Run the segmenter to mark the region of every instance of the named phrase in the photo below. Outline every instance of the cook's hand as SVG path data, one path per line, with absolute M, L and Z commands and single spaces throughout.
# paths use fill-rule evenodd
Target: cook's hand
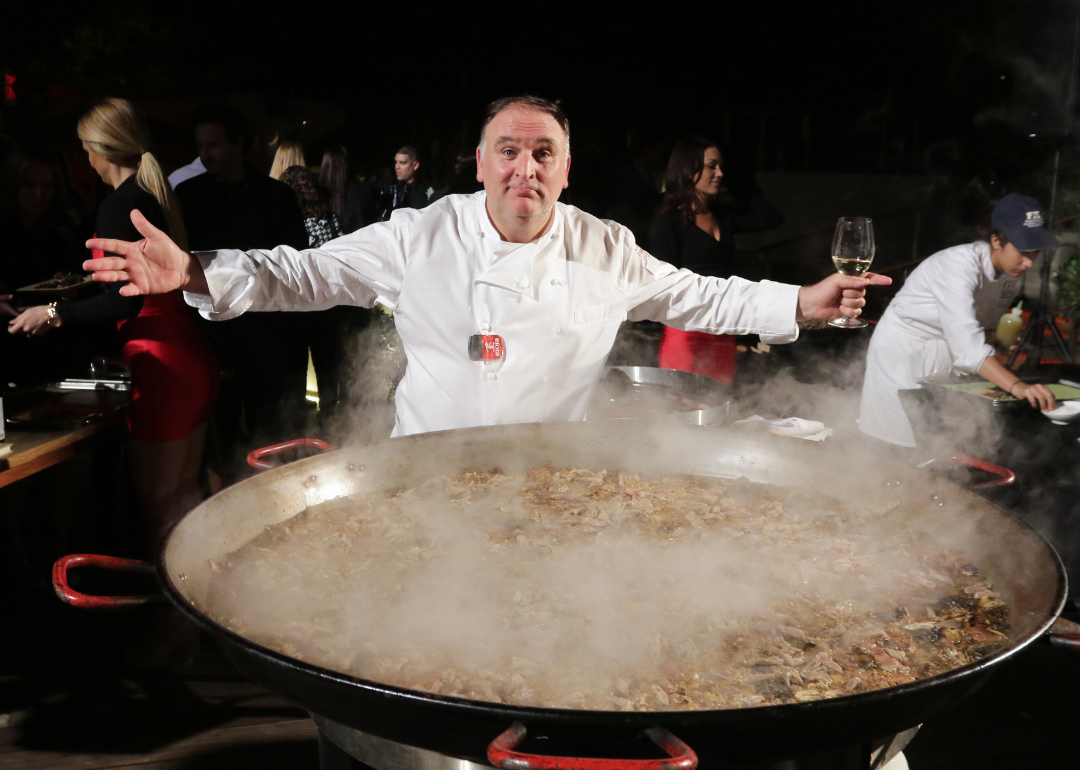
M 5 295 L 0 295 L 0 314 L 6 315 L 14 317 L 20 314 L 13 305 L 14 295 L 7 294 Z
M 48 322 L 48 311 L 47 306 L 37 306 L 26 309 L 9 323 L 8 329 L 11 334 L 41 335 L 47 332 L 52 328 Z
M 820 320 L 833 320 L 843 315 L 854 318 L 861 314 L 861 309 L 865 304 L 865 291 L 867 286 L 872 285 L 886 286 L 892 284 L 892 279 L 878 274 L 866 273 L 858 277 L 843 276 L 837 273 L 814 285 L 800 288 L 796 321 L 813 319 Z
M 1011 389 L 1010 393 L 1020 399 L 1026 399 L 1034 407 L 1044 411 L 1049 411 L 1055 408 L 1055 398 L 1051 391 L 1044 385 L 1040 384 L 1032 384 L 1017 382 Z
M 106 282 L 128 281 L 126 285 L 120 288 L 120 295 L 127 296 L 165 293 L 177 289 L 206 294 L 208 290 L 201 264 L 190 254 L 182 250 L 163 232 L 154 226 L 136 209 L 131 212 L 131 221 L 144 239 L 137 242 L 95 238 L 86 242 L 87 247 L 117 254 L 121 256 L 89 260 L 83 263 L 83 268 L 92 273 L 95 281 Z

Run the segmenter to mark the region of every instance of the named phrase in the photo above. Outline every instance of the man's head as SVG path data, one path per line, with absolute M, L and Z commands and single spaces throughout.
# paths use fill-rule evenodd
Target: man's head
M 409 183 L 414 181 L 420 165 L 416 148 L 411 145 L 406 145 L 398 150 L 395 155 L 394 164 L 395 175 L 398 181 Z
M 199 157 L 209 173 L 215 176 L 229 179 L 243 174 L 243 153 L 247 135 L 247 125 L 242 115 L 226 105 L 207 105 L 197 111 L 194 117 L 195 134 Z
M 566 116 L 557 104 L 532 96 L 503 98 L 488 106 L 477 151 L 477 179 L 484 184 L 490 212 L 494 218 L 534 219 L 546 217 L 567 185 L 570 162 L 570 141 L 569 126 Z

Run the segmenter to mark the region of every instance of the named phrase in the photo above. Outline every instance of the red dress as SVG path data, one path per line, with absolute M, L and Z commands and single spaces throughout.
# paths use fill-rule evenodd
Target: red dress
M 663 333 L 658 354 L 658 364 L 660 368 L 674 369 L 704 375 L 729 385 L 733 385 L 736 369 L 736 337 L 732 335 L 716 335 L 700 332 L 688 332 L 665 326 Z
M 127 412 L 128 429 L 133 438 L 143 441 L 159 443 L 182 439 L 208 421 L 219 390 L 220 373 L 216 355 L 195 322 L 192 313 L 179 290 L 162 295 L 146 296 L 141 310 L 136 317 L 120 320 L 117 324 L 123 346 L 123 355 L 131 373 L 133 389 Z M 94 259 L 105 256 L 100 250 L 93 250 Z

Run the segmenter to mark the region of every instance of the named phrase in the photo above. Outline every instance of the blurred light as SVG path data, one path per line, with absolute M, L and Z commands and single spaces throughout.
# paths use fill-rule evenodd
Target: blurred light
M 1033 138 L 1036 137 L 1036 134 L 1034 133 L 1030 134 L 1029 133 L 1029 138 Z
M 1005 80 L 1007 76 L 1003 75 L 999 77 L 1001 80 Z
M 14 89 L 14 85 L 16 81 L 16 77 L 8 73 L 5 73 L 4 78 L 4 98 L 9 101 L 14 101 L 16 98 L 16 94 Z

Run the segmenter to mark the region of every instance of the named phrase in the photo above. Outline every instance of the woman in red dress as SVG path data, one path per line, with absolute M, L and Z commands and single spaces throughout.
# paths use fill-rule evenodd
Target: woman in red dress
M 783 221 L 783 215 L 756 191 L 736 203 L 730 200 L 723 182 L 722 157 L 716 144 L 700 137 L 681 140 L 673 150 L 665 178 L 665 193 L 659 214 L 650 230 L 649 251 L 658 258 L 701 275 L 725 278 L 754 272 L 754 267 L 740 258 L 734 243 L 734 233 L 775 227 Z M 729 384 L 733 384 L 736 368 L 736 336 L 716 335 L 665 327 L 658 356 L 658 366 L 701 374 Z
M 29 309 L 12 323 L 12 330 L 37 335 L 54 328 L 75 327 L 106 319 L 116 320 L 133 386 L 127 414 L 129 468 L 148 547 L 155 552 L 171 525 L 199 500 L 198 475 L 205 440 L 206 424 L 218 392 L 219 370 L 214 353 L 194 322 L 192 313 L 179 292 L 149 297 L 123 297 L 119 292 L 120 284 L 110 284 L 96 297 Z M 113 98 L 97 102 L 82 116 L 77 130 L 92 167 L 114 191 L 100 204 L 96 226 L 96 236 L 130 241 L 142 239 L 130 219 L 135 209 L 181 244 L 187 240 L 177 201 L 155 157 L 149 152 L 150 136 L 144 119 L 128 101 Z

